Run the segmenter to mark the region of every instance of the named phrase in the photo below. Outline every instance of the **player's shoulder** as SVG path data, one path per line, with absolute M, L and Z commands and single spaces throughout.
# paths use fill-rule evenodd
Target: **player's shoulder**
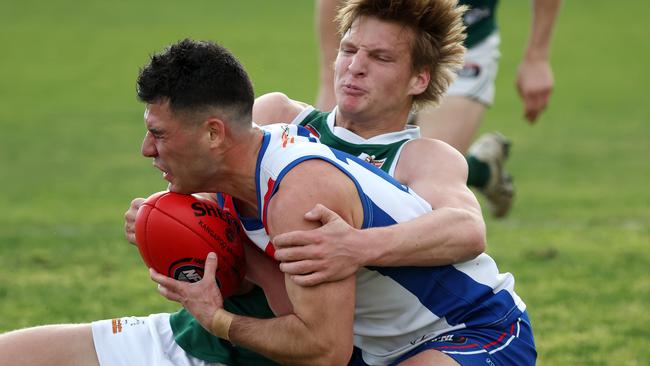
M 258 124 L 263 125 L 274 123 L 290 123 L 297 116 L 309 106 L 305 103 L 290 99 L 286 94 L 279 92 L 272 92 L 260 96 L 255 99 L 253 110 L 253 121 Z
M 445 176 L 467 177 L 467 163 L 465 158 L 460 152 L 450 145 L 441 140 L 426 138 L 419 138 L 410 141 L 405 144 L 402 150 L 396 169 L 396 178 L 401 181 L 407 183 L 416 179 L 420 179 L 424 176 L 441 178 Z
M 431 161 L 441 161 L 462 162 L 466 161 L 464 157 L 456 148 L 441 140 L 428 138 L 419 138 L 408 141 L 403 147 L 402 156 L 418 162 Z

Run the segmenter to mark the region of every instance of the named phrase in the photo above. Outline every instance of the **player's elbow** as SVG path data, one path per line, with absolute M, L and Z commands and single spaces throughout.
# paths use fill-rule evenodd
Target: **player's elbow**
M 313 335 L 310 350 L 310 356 L 309 365 L 321 365 L 325 366 L 334 365 L 348 365 L 353 351 L 353 342 L 352 329 L 346 330 L 336 327 L 336 329 L 320 329 L 320 331 L 315 331 L 311 333 Z
M 352 355 L 353 347 L 351 342 L 345 344 L 339 341 L 335 341 L 331 342 L 320 342 L 317 351 L 313 353 L 314 357 L 313 363 L 309 365 L 321 365 L 325 366 L 338 365 L 347 365 L 349 362 Z

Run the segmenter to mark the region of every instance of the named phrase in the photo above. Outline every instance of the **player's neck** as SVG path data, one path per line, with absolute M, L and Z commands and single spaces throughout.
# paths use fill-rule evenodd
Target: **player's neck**
M 396 111 L 392 113 L 384 113 L 381 118 L 370 115 L 365 115 L 361 113 L 353 114 L 347 114 L 338 110 L 336 115 L 335 126 L 344 128 L 366 139 L 368 139 L 383 134 L 401 131 L 403 130 L 407 122 L 409 110 L 400 111 Z
M 233 138 L 234 143 L 229 146 L 225 152 L 222 167 L 218 176 L 220 181 L 214 183 L 220 187 L 219 192 L 227 193 L 238 200 L 252 206 L 256 209 L 257 205 L 256 178 L 256 168 L 258 156 L 262 144 L 263 134 L 259 129 L 255 128 Z

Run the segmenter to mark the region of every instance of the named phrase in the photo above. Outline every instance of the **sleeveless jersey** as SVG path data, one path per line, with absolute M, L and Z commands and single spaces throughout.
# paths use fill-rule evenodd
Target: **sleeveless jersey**
M 367 139 L 361 137 L 343 128 L 334 126 L 335 110 L 331 113 L 322 112 L 309 107 L 291 122 L 305 126 L 325 144 L 357 156 L 362 159 L 370 162 L 384 171 L 392 175 L 399 158 L 403 145 L 412 139 L 420 137 L 419 126 L 407 126 L 404 131 L 386 134 Z M 184 308 L 170 315 L 170 323 L 177 343 L 189 354 L 204 360 L 228 364 L 232 362 L 262 366 L 277 364 L 241 347 L 237 347 L 212 335 L 203 328 Z M 241 315 L 265 318 L 273 316 L 262 291 L 258 287 L 253 293 L 229 298 L 224 301 L 225 310 Z M 248 224 L 255 225 L 255 221 Z
M 495 263 L 487 254 L 482 254 L 473 260 L 455 265 L 432 267 L 361 267 L 356 276 L 356 300 L 354 320 L 354 345 L 361 349 L 365 363 L 376 365 L 387 365 L 421 344 L 443 333 L 468 327 L 483 327 L 516 320 L 525 310 L 525 305 L 514 291 L 514 278 L 508 273 L 500 275 Z M 266 230 L 266 208 L 287 172 L 307 159 L 320 159 L 330 163 L 350 178 L 356 186 L 364 213 L 363 228 L 386 226 L 412 219 L 431 211 L 431 206 L 413 192 L 376 167 L 348 154 L 332 149 L 325 145 L 307 142 L 313 139 L 304 127 L 293 125 L 274 125 L 263 127 L 265 134 L 258 158 L 256 176 L 257 182 L 258 218 L 241 219 L 246 232 L 256 245 L 270 255 L 274 252 Z
M 335 126 L 336 107 L 329 113 L 316 110 L 310 106 L 298 115 L 291 123 L 304 126 L 324 144 L 356 156 L 363 160 L 371 163 L 389 174 L 394 176 L 394 171 L 404 144 L 413 139 L 420 137 L 420 130 L 418 126 L 408 125 L 401 131 L 383 134 L 366 139 L 344 128 Z
M 491 34 L 496 31 L 497 27 L 495 16 L 496 9 L 498 0 L 460 0 L 458 5 L 467 5 L 469 8 L 463 16 L 463 21 L 467 29 L 466 28 L 467 37 L 464 43 L 467 48 L 470 48 L 477 44 L 486 38 Z

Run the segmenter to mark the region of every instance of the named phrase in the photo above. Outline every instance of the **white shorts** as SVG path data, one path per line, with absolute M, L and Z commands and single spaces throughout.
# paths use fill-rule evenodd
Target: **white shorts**
M 150 365 L 155 366 L 159 365 L 170 366 L 211 366 L 222 365 L 218 363 L 209 363 L 189 355 L 174 341 L 174 336 L 169 321 L 170 314 L 165 313 L 161 314 L 153 314 L 146 317 L 128 317 L 92 322 L 93 339 L 100 366 L 131 366 Z
M 461 96 L 474 99 L 488 106 L 493 105 L 495 90 L 495 81 L 498 69 L 498 61 L 500 57 L 499 47 L 500 41 L 500 35 L 496 32 L 468 50 L 464 58 L 464 66 L 458 73 L 456 80 L 450 86 L 446 95 Z

